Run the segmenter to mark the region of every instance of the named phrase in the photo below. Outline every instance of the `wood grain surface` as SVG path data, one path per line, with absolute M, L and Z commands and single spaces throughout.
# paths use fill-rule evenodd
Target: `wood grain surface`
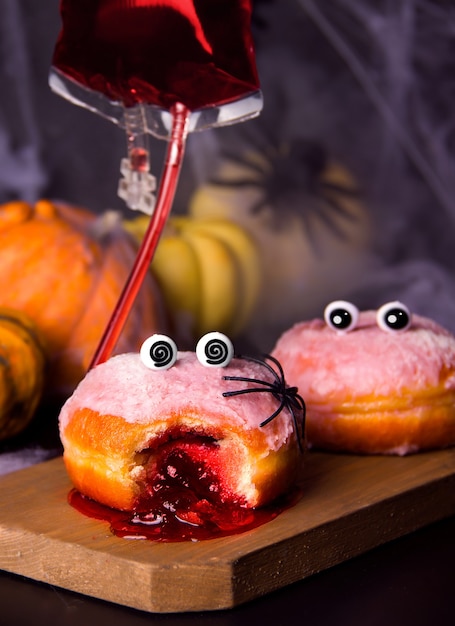
M 233 607 L 304 578 L 416 529 L 455 513 L 455 448 L 446 450 L 419 454 L 403 458 L 309 453 L 304 474 L 304 494 L 299 502 L 272 521 L 254 530 L 226 538 L 197 542 L 163 544 L 142 540 L 119 539 L 110 533 L 108 524 L 85 517 L 66 503 L 70 485 L 61 458 L 45 462 L 3 477 L 0 481 L 0 568 L 39 581 L 112 602 L 147 611 L 158 613 L 213 610 Z

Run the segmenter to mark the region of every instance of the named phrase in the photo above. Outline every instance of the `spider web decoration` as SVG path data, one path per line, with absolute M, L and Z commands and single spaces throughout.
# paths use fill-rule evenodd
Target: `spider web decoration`
M 223 392 L 223 397 L 229 397 L 252 393 L 271 393 L 280 403 L 278 407 L 273 413 L 260 423 L 260 427 L 264 427 L 280 414 L 283 409 L 288 409 L 292 417 L 296 437 L 300 452 L 303 452 L 303 445 L 305 429 L 305 424 L 306 408 L 304 400 L 298 393 L 298 388 L 294 386 L 288 386 L 286 383 L 283 369 L 279 361 L 270 355 L 264 355 L 264 360 L 257 358 L 248 356 L 238 355 L 237 358 L 261 365 L 273 376 L 273 382 L 254 378 L 239 376 L 231 376 L 227 375 L 223 376 L 223 380 L 252 383 L 258 385 L 257 387 L 250 387 L 242 389 Z M 272 361 L 278 370 L 275 370 L 266 360 Z M 299 426 L 298 416 L 299 412 L 301 416 L 301 422 Z

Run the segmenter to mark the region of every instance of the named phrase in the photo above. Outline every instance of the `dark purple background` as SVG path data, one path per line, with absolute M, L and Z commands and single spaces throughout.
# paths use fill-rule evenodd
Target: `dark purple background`
M 327 292 L 327 301 L 341 296 L 352 299 L 361 308 L 373 308 L 390 299 L 403 299 L 413 311 L 431 316 L 455 331 L 455 258 L 453 242 L 455 231 L 455 44 L 453 3 L 410 0 L 403 2 L 340 0 L 255 0 L 253 29 L 265 106 L 262 116 L 253 122 L 192 135 L 174 210 L 182 210 L 193 186 L 211 174 L 212 155 L 227 145 L 235 152 L 245 139 L 246 127 L 264 135 L 272 131 L 282 140 L 311 139 L 320 144 L 328 154 L 351 168 L 363 188 L 375 227 L 371 250 L 375 271 L 363 271 L 364 259 L 359 259 L 359 271 L 340 287 L 340 293 Z M 97 212 L 107 209 L 126 210 L 116 195 L 120 159 L 127 149 L 124 133 L 115 125 L 52 94 L 46 81 L 54 45 L 60 26 L 57 0 L 2 0 L 0 31 L 0 203 L 17 197 L 32 201 L 44 196 L 81 204 Z M 165 145 L 153 139 L 152 171 L 159 176 Z M 303 298 L 295 318 L 313 315 L 311 304 Z M 297 195 L 294 210 L 305 210 Z

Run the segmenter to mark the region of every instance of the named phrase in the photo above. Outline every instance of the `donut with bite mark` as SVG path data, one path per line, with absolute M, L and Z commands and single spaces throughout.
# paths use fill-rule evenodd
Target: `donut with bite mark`
M 228 355 L 224 362 L 216 359 L 201 361 L 212 347 L 215 334 L 198 345 L 196 352 L 175 352 L 176 345 L 161 336 L 154 336 L 145 342 L 140 354 L 130 353 L 113 357 L 89 371 L 60 411 L 59 425 L 66 469 L 75 488 L 84 496 L 107 507 L 124 511 L 153 511 L 164 504 L 199 524 L 201 502 L 217 507 L 262 508 L 294 487 L 302 472 L 304 435 L 303 426 L 304 404 L 296 389 L 288 388 L 281 376 L 279 364 L 271 356 L 264 360 Z M 157 359 L 157 344 L 162 353 Z M 171 355 L 164 356 L 169 347 Z M 166 366 L 159 362 L 167 359 Z

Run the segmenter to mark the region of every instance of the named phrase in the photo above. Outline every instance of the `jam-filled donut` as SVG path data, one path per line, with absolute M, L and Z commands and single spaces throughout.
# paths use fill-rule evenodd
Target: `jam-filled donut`
M 293 487 L 302 469 L 304 403 L 297 390 L 286 386 L 278 363 L 271 356 L 263 360 L 235 356 L 229 340 L 218 333 L 211 333 L 201 339 L 195 352 L 177 352 L 175 344 L 168 337 L 154 336 L 145 341 L 140 354 L 121 354 L 91 369 L 62 408 L 59 419 L 66 468 L 75 488 L 83 495 L 105 506 L 126 511 L 149 512 L 154 520 L 163 515 L 163 506 L 189 523 L 200 524 L 216 510 L 226 507 L 233 511 L 238 507 L 252 509 L 270 503 Z
M 455 336 L 430 319 L 411 314 L 405 305 L 399 302 L 388 302 L 377 311 L 359 312 L 353 304 L 345 301 L 336 301 L 327 306 L 322 319 L 298 323 L 280 337 L 272 353 L 281 363 L 289 383 L 297 385 L 306 402 L 307 412 L 307 438 L 309 447 L 337 451 L 370 454 L 392 454 L 403 455 L 423 450 L 442 448 L 455 444 Z

